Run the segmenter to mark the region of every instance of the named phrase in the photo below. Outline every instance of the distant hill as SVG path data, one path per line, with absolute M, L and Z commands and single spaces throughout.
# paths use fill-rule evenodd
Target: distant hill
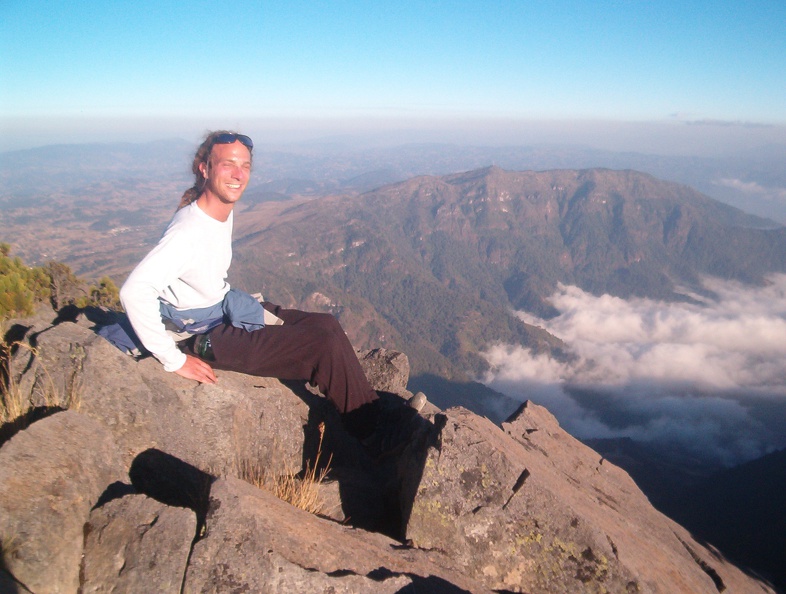
M 686 292 L 702 293 L 701 277 L 708 275 L 755 284 L 763 283 L 767 273 L 786 270 L 786 228 L 764 229 L 769 222 L 713 200 L 689 188 L 637 172 L 594 169 L 515 173 L 493 167 L 447 176 L 423 176 L 358 195 L 333 197 L 260 209 L 260 204 L 237 218 L 234 281 L 245 287 L 262 289 L 270 298 L 292 305 L 319 305 L 338 314 L 359 346 L 390 345 L 410 353 L 414 372 L 460 379 L 483 371 L 485 362 L 476 354 L 492 341 L 516 343 L 565 358 L 564 345 L 541 329 L 525 325 L 509 314 L 512 309 L 528 310 L 546 318 L 555 312 L 547 300 L 559 282 L 574 285 L 590 292 L 686 301 Z

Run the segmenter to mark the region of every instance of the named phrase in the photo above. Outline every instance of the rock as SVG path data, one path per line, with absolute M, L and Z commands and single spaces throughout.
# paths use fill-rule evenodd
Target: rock
M 373 388 L 378 391 L 402 395 L 406 393 L 407 384 L 409 379 L 410 367 L 408 358 L 404 353 L 382 349 L 374 349 L 360 356 L 361 365 Z
M 85 528 L 84 557 L 82 563 L 83 582 L 80 592 L 84 594 L 122 592 L 154 592 L 162 594 L 179 594 L 185 573 L 192 542 L 196 534 L 196 516 L 191 510 L 167 506 L 143 495 L 128 495 L 108 502 L 93 511 Z
M 53 392 L 74 395 L 70 399 L 78 401 L 80 411 L 106 425 L 124 446 L 124 460 L 127 467 L 140 452 L 153 448 L 165 451 L 206 471 L 218 472 L 235 472 L 248 461 L 265 468 L 275 467 L 279 470 L 299 470 L 302 464 L 304 429 L 309 416 L 308 404 L 277 380 L 219 371 L 219 382 L 214 385 L 201 384 L 164 371 L 161 365 L 151 357 L 136 362 L 89 329 L 90 322 L 83 317 L 78 323 L 65 322 L 32 335 L 37 355 L 28 350 L 19 350 L 12 368 L 20 374 L 19 387 L 33 400 L 40 399 L 41 386 L 53 385 Z M 62 396 L 58 405 L 66 406 Z
M 436 552 L 429 553 L 403 548 L 398 542 L 379 534 L 349 528 L 307 513 L 241 481 L 231 478 L 215 482 L 211 493 L 205 536 L 194 546 L 184 587 L 184 594 L 238 592 L 300 593 L 304 592 L 389 593 L 398 592 L 412 583 L 415 591 L 442 592 L 486 592 L 482 585 L 446 568 L 453 565 L 448 558 Z
M 59 407 L 78 406 L 79 412 L 58 412 L 21 431 L 0 447 L 0 538 L 4 563 L 0 570 L 0 590 L 14 592 L 77 592 L 82 568 L 82 591 L 176 591 L 180 582 L 185 592 L 398 592 L 406 589 L 439 593 L 504 591 L 509 592 L 773 592 L 765 584 L 749 577 L 653 508 L 627 474 L 564 432 L 546 409 L 527 403 L 501 427 L 460 408 L 441 411 L 427 404 L 418 417 L 414 437 L 397 456 L 374 462 L 344 430 L 334 407 L 299 383 L 220 372 L 218 385 L 201 385 L 164 371 L 154 359 L 133 360 L 94 334 L 86 317 L 51 325 L 38 320 L 27 329 L 28 348 L 19 348 L 10 363 L 11 379 L 39 414 L 50 414 Z M 329 463 L 327 507 L 317 517 L 237 479 L 242 470 L 290 475 L 310 467 L 319 451 L 322 465 Z M 409 365 L 405 355 L 381 350 L 362 356 L 362 363 L 386 406 L 401 405 Z
M 27 429 L 18 433 L 0 448 L 0 538 L 3 545 L 3 559 L 6 570 L 27 588 L 37 594 L 75 592 L 79 584 L 79 570 L 83 538 L 83 527 L 92 508 L 108 485 L 123 477 L 120 455 L 111 433 L 97 422 L 75 411 L 64 411 L 35 423 Z
M 412 507 L 406 534 L 415 546 L 426 549 L 440 548 L 464 566 L 468 575 L 483 582 L 489 589 L 530 593 L 631 592 L 711 592 L 734 585 L 733 592 L 770 591 L 697 542 L 652 507 L 628 475 L 567 434 L 544 408 L 527 402 L 503 427 L 504 432 L 486 420 L 460 408 L 447 410 L 436 422 L 442 429 L 438 444 L 430 449 Z

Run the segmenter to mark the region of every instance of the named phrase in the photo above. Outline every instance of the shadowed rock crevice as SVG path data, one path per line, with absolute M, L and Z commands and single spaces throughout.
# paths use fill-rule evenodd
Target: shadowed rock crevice
M 718 592 L 723 592 L 727 589 L 723 581 L 723 580 L 715 569 L 707 562 L 696 554 L 692 547 L 687 544 L 686 542 L 678 537 L 679 540 L 697 564 L 712 580 Z
M 38 421 L 57 413 L 66 410 L 58 405 L 53 407 L 35 407 L 31 408 L 12 422 L 4 424 L 0 427 L 0 446 L 1 446 L 21 431 Z

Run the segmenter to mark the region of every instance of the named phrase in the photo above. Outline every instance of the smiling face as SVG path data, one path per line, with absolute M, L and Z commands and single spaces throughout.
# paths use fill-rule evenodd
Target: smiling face
M 251 170 L 251 154 L 247 147 L 238 141 L 230 144 L 217 144 L 213 146 L 207 162 L 200 165 L 200 170 L 206 181 L 203 193 L 198 202 L 205 212 L 220 220 L 225 220 L 234 205 L 241 197 L 248 183 Z

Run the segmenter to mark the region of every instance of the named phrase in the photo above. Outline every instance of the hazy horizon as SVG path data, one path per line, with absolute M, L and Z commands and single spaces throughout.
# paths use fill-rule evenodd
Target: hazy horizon
M 121 142 L 144 143 L 178 138 L 197 145 L 208 129 L 223 128 L 240 130 L 252 137 L 257 145 L 271 150 L 336 143 L 350 148 L 385 147 L 422 143 L 499 147 L 514 146 L 580 146 L 599 150 L 669 156 L 688 156 L 707 157 L 728 156 L 772 145 L 786 145 L 786 125 L 765 124 L 737 121 L 697 121 L 674 118 L 657 121 L 561 120 L 540 121 L 521 119 L 453 119 L 327 120 L 316 119 L 307 121 L 245 119 L 244 123 L 228 124 L 207 127 L 204 122 L 173 118 L 166 120 L 150 118 L 119 119 L 64 118 L 9 118 L 0 116 L 0 153 L 63 144 L 110 143 Z

